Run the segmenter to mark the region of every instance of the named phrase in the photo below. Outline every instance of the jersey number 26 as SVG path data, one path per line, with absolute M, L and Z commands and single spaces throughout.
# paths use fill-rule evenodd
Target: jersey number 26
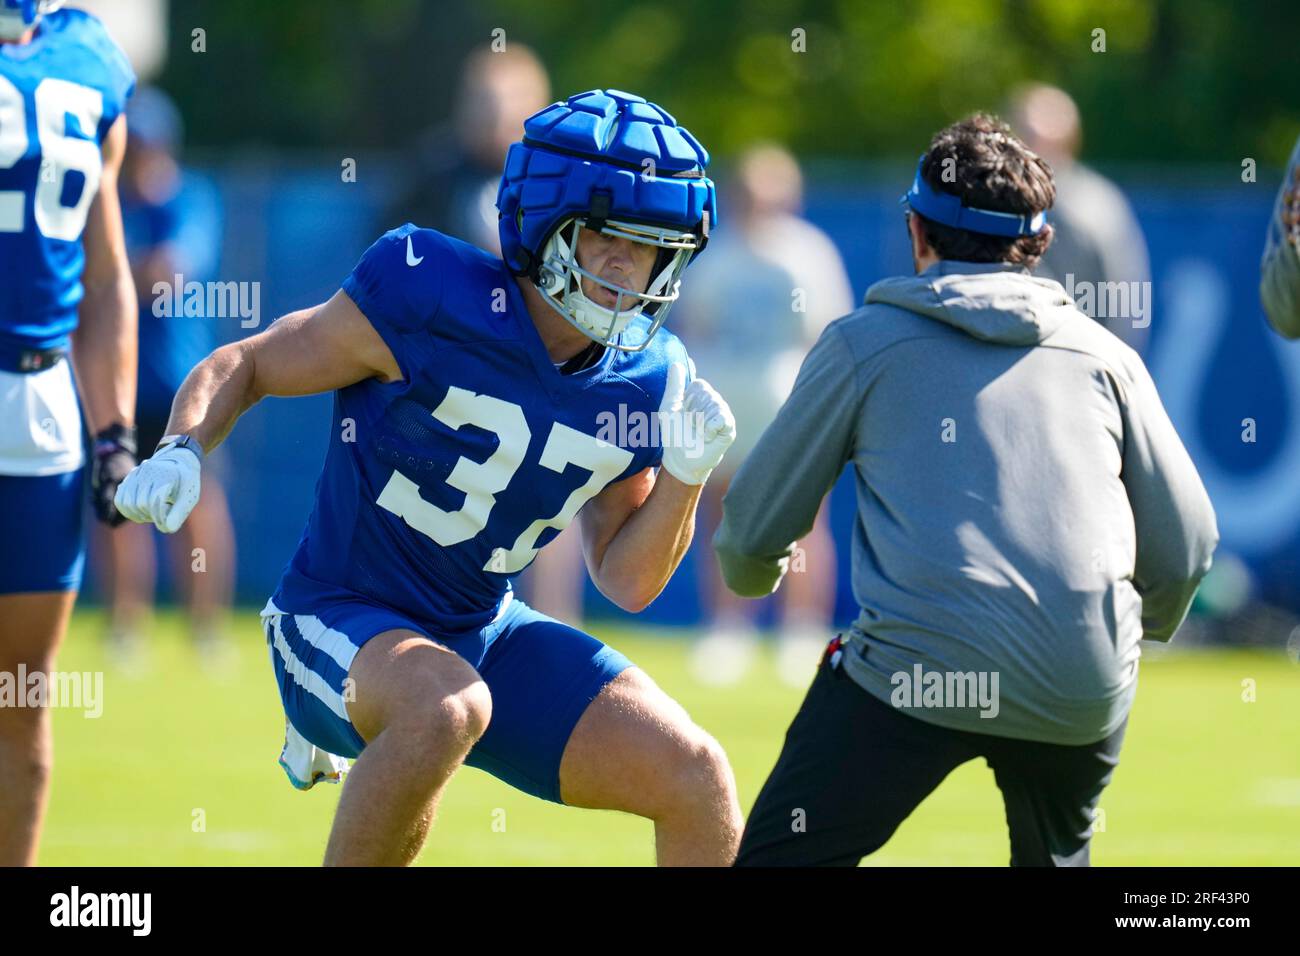
M 76 241 L 84 229 L 91 201 L 98 190 L 102 166 L 101 152 L 94 136 L 102 115 L 103 101 L 100 91 L 68 81 L 47 76 L 36 86 L 33 96 L 41 160 L 34 193 L 34 220 L 40 233 L 55 240 Z M 27 105 L 21 91 L 6 77 L 0 74 L 0 171 L 15 166 L 28 152 L 30 138 L 27 129 Z M 0 232 L 21 232 L 24 226 L 26 190 L 0 190 Z M 67 175 L 74 170 L 85 178 L 76 205 L 64 205 L 62 199 Z M 69 135 L 69 118 L 74 119 L 84 137 Z

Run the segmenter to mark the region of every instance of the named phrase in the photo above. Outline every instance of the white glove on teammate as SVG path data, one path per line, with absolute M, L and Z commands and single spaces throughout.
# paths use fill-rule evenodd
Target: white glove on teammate
M 117 509 L 129 520 L 140 523 L 152 522 L 160 531 L 170 534 L 178 530 L 199 500 L 201 462 L 194 451 L 170 445 L 135 467 L 119 485 L 114 500 Z
M 736 424 L 730 408 L 718 392 L 704 380 L 697 378 L 685 386 L 686 368 L 681 362 L 675 362 L 670 367 L 659 412 L 661 441 L 663 446 L 662 467 L 684 484 L 702 486 L 736 438 Z

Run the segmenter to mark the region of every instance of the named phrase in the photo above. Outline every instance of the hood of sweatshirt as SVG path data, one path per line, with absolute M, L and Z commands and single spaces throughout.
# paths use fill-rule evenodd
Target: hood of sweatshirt
M 1081 315 L 1058 281 L 1032 276 L 1021 267 L 1007 264 L 961 262 L 941 260 L 918 275 L 885 279 L 871 286 L 865 295 L 864 304 L 887 304 L 942 322 L 981 340 L 1011 346 L 1032 346 L 1042 342 L 1066 322 Z

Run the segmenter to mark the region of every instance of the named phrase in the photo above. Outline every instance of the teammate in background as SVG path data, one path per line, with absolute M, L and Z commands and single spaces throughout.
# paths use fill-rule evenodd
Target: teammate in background
M 737 864 L 854 864 L 877 849 L 954 768 L 976 758 L 987 761 L 1004 798 L 1012 865 L 1087 866 L 1094 810 L 1117 764 L 1137 684 L 1142 639 L 1168 642 L 1184 618 L 1219 538 L 1210 500 L 1138 354 L 1075 308 L 1059 284 L 1030 274 L 1054 237 L 1045 215 L 1054 198 L 1051 168 L 998 122 L 980 114 L 939 131 L 922 157 L 904 201 L 916 275 L 888 278 L 870 287 L 863 307 L 829 325 L 801 368 L 791 396 L 731 484 L 715 546 L 729 586 L 742 595 L 765 596 L 777 587 L 827 491 L 850 463 L 859 501 L 853 536 L 853 589 L 862 611 L 849 632 L 832 641 L 747 823 Z M 793 830 L 792 813 L 807 825 Z
M 80 585 L 84 553 L 82 518 L 86 485 L 82 421 L 94 439 L 89 488 L 97 518 L 112 525 L 121 521 L 112 504 L 117 484 L 135 463 L 136 306 L 117 199 L 117 179 L 127 136 L 123 112 L 136 80 L 127 60 L 94 17 L 47 0 L 0 0 L 0 543 L 0 673 L 50 672 Z M 35 864 L 53 760 L 48 708 L 0 707 L 0 865 Z
M 175 393 L 189 371 L 217 345 L 210 319 L 154 315 L 155 285 L 206 281 L 215 275 L 220 248 L 220 208 L 215 189 L 204 179 L 182 170 L 175 157 L 182 137 L 181 116 L 163 91 L 146 86 L 135 93 L 127 112 L 129 135 L 119 188 L 127 247 L 139 303 L 139 370 L 136 417 L 140 448 L 153 449 L 163 436 Z M 210 661 L 222 658 L 234 563 L 234 538 L 225 495 L 211 467 L 204 497 L 179 533 L 169 541 L 176 589 L 185 597 L 196 647 Z M 130 524 L 112 533 L 97 533 L 93 555 L 101 561 L 109 607 L 108 638 L 115 657 L 128 665 L 135 658 L 153 603 L 157 568 L 151 530 Z M 202 573 L 193 571 L 194 549 L 202 549 Z
M 178 393 L 164 446 L 123 482 L 116 504 L 129 517 L 175 533 L 198 499 L 201 460 L 260 397 L 335 391 L 335 427 L 307 529 L 262 617 L 288 723 L 281 764 L 299 788 L 339 775 L 347 757 L 357 758 L 342 794 L 324 859 L 330 864 L 409 864 L 423 845 L 439 796 L 457 766 L 466 761 L 533 795 L 568 805 L 625 810 L 654 820 L 659 863 L 724 864 L 733 857 L 741 821 L 731 769 L 719 745 L 639 669 L 611 647 L 514 599 L 510 582 L 571 519 L 578 516 L 588 570 L 600 589 L 623 608 L 638 612 L 660 593 L 692 540 L 695 508 L 703 485 L 735 436 L 734 420 L 721 396 L 695 374 L 682 343 L 660 327 L 678 294 L 682 272 L 706 241 L 716 210 L 706 151 L 663 110 L 626 93 L 590 91 L 544 109 L 525 123 L 525 140 L 510 147 L 498 197 L 503 260 L 441 233 L 407 224 L 378 239 L 329 302 L 283 317 L 258 336 L 219 349 L 192 372 Z
M 1276 200 L 1267 235 L 1261 270 L 1260 296 L 1268 320 L 1278 333 L 1289 339 L 1300 338 L 1300 141 L 1297 141 Z
M 735 213 L 712 241 L 709 255 L 694 272 L 676 324 L 695 359 L 729 401 L 737 421 L 737 440 L 706 488 L 701 509 L 709 537 L 721 519 L 722 499 L 731 479 L 790 392 L 800 363 L 827 323 L 852 309 L 852 291 L 842 260 L 828 236 L 801 217 L 802 175 L 794 158 L 781 147 L 762 144 L 741 155 L 728 208 Z M 822 508 L 810 534 L 800 542 L 802 571 L 791 575 L 783 599 L 777 662 L 781 678 L 798 687 L 808 685 L 832 621 L 837 576 L 835 548 L 827 517 L 828 506 Z M 757 641 L 752 603 L 732 595 L 723 583 L 715 560 L 698 562 L 710 630 L 692 651 L 692 672 L 700 681 L 726 684 L 740 679 L 750 664 Z
M 1128 286 L 1130 303 L 1136 289 L 1150 290 L 1149 256 L 1145 237 L 1130 204 L 1116 184 L 1076 160 L 1083 140 L 1079 110 L 1071 97 L 1064 91 L 1047 85 L 1031 85 L 1016 92 L 1011 99 L 1010 124 L 1026 145 L 1051 164 L 1057 187 L 1057 200 L 1051 212 L 1055 237 L 1036 270 L 1038 276 L 1057 280 L 1078 301 L 1080 287 L 1095 290 L 1093 317 L 1130 346 L 1143 353 L 1149 334 L 1150 311 L 1139 317 L 1131 303 L 1128 314 L 1109 315 L 1109 299 L 1100 292 L 1113 287 L 1104 283 L 1140 283 Z M 1150 303 L 1149 293 L 1143 292 L 1145 302 Z

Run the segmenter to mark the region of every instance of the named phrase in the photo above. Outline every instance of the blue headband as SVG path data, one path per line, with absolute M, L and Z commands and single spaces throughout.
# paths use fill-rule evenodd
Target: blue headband
M 940 224 L 977 233 L 1008 237 L 1030 236 L 1040 233 L 1046 224 L 1046 212 L 1027 215 L 994 211 L 964 206 L 959 196 L 934 190 L 922 176 L 923 155 L 918 163 L 913 185 L 899 200 L 918 214 Z

